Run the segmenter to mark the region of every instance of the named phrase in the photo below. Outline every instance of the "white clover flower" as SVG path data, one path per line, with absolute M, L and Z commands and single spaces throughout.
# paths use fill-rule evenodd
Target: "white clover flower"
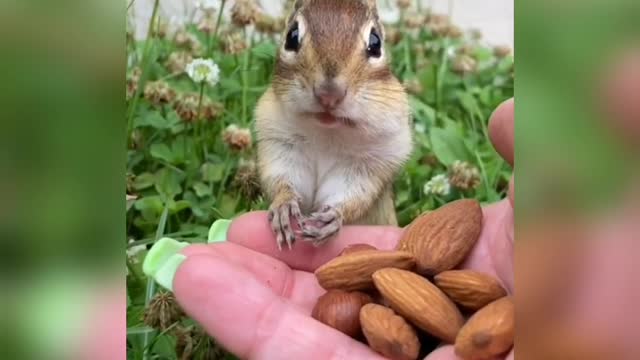
M 449 194 L 450 190 L 450 186 L 449 179 L 446 175 L 442 174 L 433 177 L 425 184 L 423 190 L 426 195 L 432 194 L 437 195 L 445 196 Z
M 448 172 L 450 184 L 457 188 L 464 190 L 467 190 L 475 188 L 481 183 L 481 175 L 477 167 L 465 161 L 455 160 Z
M 220 71 L 218 65 L 210 59 L 203 59 L 199 58 L 194 60 L 186 66 L 186 71 L 189 76 L 193 81 L 197 83 L 206 82 L 212 86 L 216 85 L 219 80 L 219 75 Z
M 194 5 L 198 9 L 205 11 L 209 11 L 214 10 L 216 9 L 217 1 L 215 0 L 204 0 L 200 1 L 196 1 Z
M 414 127 L 415 131 L 421 133 L 425 133 L 426 129 L 425 125 L 422 123 L 415 122 Z
M 455 57 L 456 55 L 456 48 L 452 46 L 448 46 L 450 47 L 447 47 L 446 52 L 447 57 L 451 59 Z
M 146 250 L 146 246 L 144 245 L 136 245 L 126 250 L 127 255 L 130 259 L 132 263 L 138 263 L 138 261 L 137 254 L 141 252 Z M 131 239 L 129 242 L 131 243 L 135 241 Z

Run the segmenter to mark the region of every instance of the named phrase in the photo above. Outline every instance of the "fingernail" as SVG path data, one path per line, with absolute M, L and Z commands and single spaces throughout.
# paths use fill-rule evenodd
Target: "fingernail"
M 232 220 L 220 219 L 215 221 L 209 229 L 208 240 L 207 242 L 210 243 L 224 242 L 226 241 L 228 229 L 229 229 L 232 222 Z
M 170 291 L 173 291 L 173 280 L 177 271 L 177 270 L 184 260 L 186 260 L 186 256 L 179 253 L 177 253 L 170 256 L 165 262 L 157 271 L 154 277 L 155 281 L 160 285 Z
M 173 291 L 172 287 L 173 279 L 177 270 L 180 265 L 187 257 L 179 252 L 190 244 L 185 242 L 180 242 L 170 238 L 162 238 L 155 243 L 146 255 L 143 265 L 143 270 L 144 274 L 152 278 L 160 285 L 170 291 Z

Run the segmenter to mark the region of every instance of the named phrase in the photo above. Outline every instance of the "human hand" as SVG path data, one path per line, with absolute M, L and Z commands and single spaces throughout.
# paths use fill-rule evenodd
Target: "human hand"
M 226 242 L 204 245 L 191 245 L 181 251 L 186 257 L 177 270 L 173 279 L 173 290 L 181 307 L 225 348 L 243 359 L 331 359 L 335 358 L 362 359 L 383 359 L 365 345 L 311 318 L 311 311 L 318 297 L 326 291 L 318 285 L 313 272 L 316 268 L 338 255 L 343 248 L 350 244 L 366 242 L 380 249 L 394 249 L 404 230 L 395 227 L 369 226 L 345 226 L 335 239 L 320 248 L 301 242 L 290 251 L 279 251 L 268 222 L 266 212 L 252 212 L 237 218 L 228 229 Z M 509 293 L 513 293 L 513 179 L 511 179 L 508 198 L 483 208 L 483 229 L 477 244 L 462 266 L 490 274 L 498 278 Z M 493 115 L 490 124 L 490 137 L 496 149 L 506 161 L 513 165 L 513 101 L 509 100 L 500 106 Z M 452 345 L 444 345 L 426 357 L 429 360 L 456 360 Z M 508 356 L 513 359 L 513 350 Z

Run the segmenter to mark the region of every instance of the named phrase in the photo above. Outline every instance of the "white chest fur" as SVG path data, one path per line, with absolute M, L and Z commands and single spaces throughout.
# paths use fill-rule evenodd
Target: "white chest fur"
M 261 175 L 266 182 L 273 184 L 283 181 L 290 185 L 301 200 L 300 206 L 302 211 L 307 214 L 321 208 L 325 205 L 335 205 L 348 201 L 374 200 L 375 191 L 386 184 L 409 156 L 412 148 L 412 139 L 410 129 L 407 123 L 408 115 L 403 106 L 385 107 L 380 111 L 361 109 L 348 118 L 361 120 L 355 122 L 355 126 L 342 126 L 327 128 L 317 123 L 315 119 L 292 116 L 293 111 L 285 111 L 280 101 L 275 100 L 274 92 L 270 91 L 262 98 L 256 111 Z
M 363 179 L 362 169 L 381 167 L 394 168 L 398 166 L 410 150 L 410 142 L 404 134 L 392 134 L 388 136 L 371 139 L 363 135 L 359 129 L 341 128 L 326 129 L 310 122 L 307 126 L 297 126 L 290 128 L 291 148 L 287 155 L 287 161 L 280 162 L 278 166 L 284 167 L 275 172 L 287 172 L 289 180 L 296 191 L 302 198 L 301 210 L 306 213 L 320 209 L 323 205 L 332 205 L 342 200 L 347 193 L 359 193 L 363 182 L 368 180 L 366 175 Z

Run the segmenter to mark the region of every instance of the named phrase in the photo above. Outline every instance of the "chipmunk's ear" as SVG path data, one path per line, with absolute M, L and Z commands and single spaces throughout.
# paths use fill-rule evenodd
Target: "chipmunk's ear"
M 366 5 L 369 10 L 371 15 L 377 20 L 378 18 L 378 13 L 377 0 L 359 0 L 361 1 Z
M 377 0 L 361 0 L 364 1 L 369 8 L 377 11 Z
M 311 0 L 295 0 L 291 1 L 287 1 L 285 4 L 285 11 L 288 15 L 287 20 L 288 23 L 290 23 L 298 12 L 304 5 L 308 4 Z
M 303 5 L 307 4 L 310 0 L 295 0 L 294 6 L 293 7 L 293 11 L 296 11 L 300 9 Z

